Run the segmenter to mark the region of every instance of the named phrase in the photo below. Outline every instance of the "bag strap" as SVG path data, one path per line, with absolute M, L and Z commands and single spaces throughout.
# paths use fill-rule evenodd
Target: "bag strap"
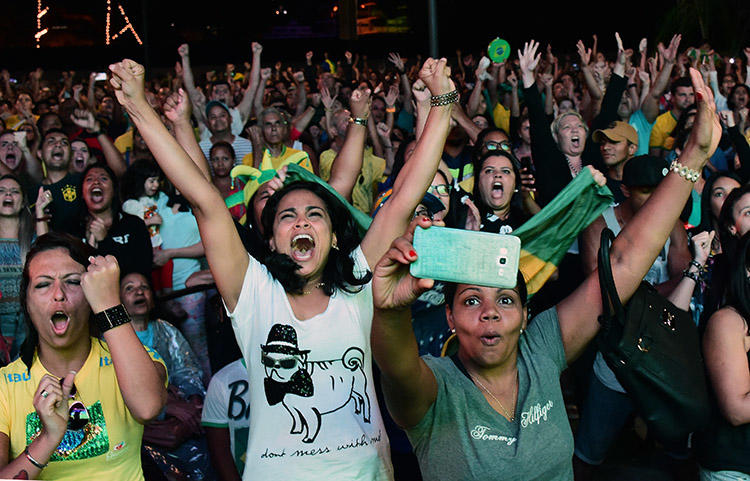
M 614 233 L 608 228 L 604 228 L 601 233 L 600 248 L 598 254 L 598 271 L 601 295 L 602 295 L 602 314 L 599 318 L 600 323 L 608 322 L 614 315 L 621 319 L 624 314 L 624 309 L 617 293 L 611 268 L 610 255 L 610 246 L 614 239 Z

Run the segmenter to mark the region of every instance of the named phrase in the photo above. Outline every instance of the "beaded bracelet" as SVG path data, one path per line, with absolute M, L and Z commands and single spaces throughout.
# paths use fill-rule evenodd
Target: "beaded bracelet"
M 431 107 L 434 107 L 448 105 L 457 102 L 459 98 L 459 95 L 457 89 L 454 90 L 445 94 L 435 96 L 431 96 L 430 103 Z
M 690 168 L 680 163 L 675 159 L 670 166 L 670 170 L 671 170 L 687 180 L 694 183 L 700 178 L 700 172 Z
M 703 271 L 703 266 L 699 263 L 693 259 L 694 260 L 691 260 L 689 264 L 695 267 L 700 271 Z
M 691 272 L 690 273 L 689 268 L 683 271 L 683 276 L 689 278 L 693 280 L 697 283 L 700 283 L 701 277 L 699 273 L 695 272 Z

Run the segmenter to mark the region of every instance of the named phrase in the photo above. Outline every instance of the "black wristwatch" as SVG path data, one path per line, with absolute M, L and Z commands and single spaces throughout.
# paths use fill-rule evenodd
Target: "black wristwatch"
M 131 321 L 128 312 L 122 304 L 110 308 L 93 315 L 93 319 L 96 323 L 101 333 L 103 333 L 113 328 L 127 323 Z

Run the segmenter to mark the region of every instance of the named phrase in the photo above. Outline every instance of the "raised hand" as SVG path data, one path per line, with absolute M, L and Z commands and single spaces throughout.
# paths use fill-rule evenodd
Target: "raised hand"
M 352 63 L 352 59 L 353 57 L 351 52 L 347 50 L 344 54 L 346 60 L 348 64 L 350 64 Z
M 545 87 L 546 88 L 550 89 L 554 80 L 554 76 L 553 75 L 548 73 L 545 73 L 540 76 L 540 78 Z
M 350 99 L 351 116 L 355 118 L 367 118 L 370 112 L 371 94 L 370 88 L 362 90 L 358 89 L 353 89 Z
M 524 87 L 529 88 L 534 82 L 534 70 L 537 66 L 541 56 L 541 53 L 537 53 L 537 50 L 540 44 L 532 39 L 531 41 L 525 43 L 524 46 L 523 51 L 519 50 L 518 53 L 519 61 Z
M 715 151 L 718 145 L 721 135 L 721 128 L 718 117 L 716 113 L 716 107 L 713 94 L 711 90 L 705 83 L 701 74 L 692 67 L 689 71 L 695 93 L 695 98 L 698 109 L 692 130 L 685 147 L 684 152 L 696 152 L 701 154 L 702 158 L 702 166 Z
M 514 71 L 512 69 L 509 74 L 507 74 L 506 78 L 506 82 L 512 86 L 515 90 L 518 86 L 518 80 Z
M 581 66 L 582 68 L 589 65 L 591 60 L 592 49 L 587 49 L 582 41 L 583 40 L 579 40 L 576 45 L 579 56 L 581 60 L 582 65 Z
M 399 53 L 390 52 L 388 55 L 388 60 L 392 63 L 393 63 L 396 68 L 399 72 L 404 73 L 405 69 L 405 67 L 403 61 Z
M 326 110 L 331 110 L 333 106 L 336 99 L 337 95 L 332 97 L 328 88 L 323 86 L 320 90 L 321 96 L 321 100 Z
M 294 72 L 293 77 L 294 81 L 298 84 L 299 84 L 303 83 L 305 78 L 304 76 L 304 72 L 300 71 L 296 71 L 298 72 Z
M 189 45 L 185 43 L 181 44 L 178 48 L 178 54 L 179 54 L 181 58 L 188 57 L 189 55 Z
M 705 264 L 711 252 L 713 239 L 715 235 L 715 231 L 703 231 L 693 236 L 692 240 L 694 247 L 694 260 L 702 266 Z
M 420 216 L 411 223 L 406 233 L 402 236 L 393 241 L 390 248 L 377 264 L 373 272 L 373 296 L 374 306 L 378 309 L 401 309 L 409 307 L 417 297 L 434 285 L 434 280 L 414 278 L 409 272 L 409 265 L 417 259 L 417 254 L 412 246 L 414 230 L 417 225 L 423 228 L 429 228 L 432 224 L 431 220 Z
M 421 79 L 417 79 L 412 86 L 412 93 L 413 97 L 418 104 L 423 103 L 429 103 L 430 99 L 430 92 L 427 88 L 425 84 Z
M 261 53 L 263 49 L 262 45 L 258 42 L 252 42 L 251 44 L 251 48 L 253 55 L 256 55 Z
M 643 37 L 645 38 L 642 38 L 639 44 L 639 52 L 643 54 L 644 53 L 646 52 L 648 43 L 647 38 Z
M 266 81 L 270 78 L 272 73 L 270 68 L 263 68 L 260 73 L 261 79 L 261 80 L 265 82 Z
M 308 65 L 312 65 L 313 51 L 307 51 L 305 55 L 306 62 Z
M 170 95 L 165 101 L 163 105 L 163 112 L 167 119 L 174 123 L 181 121 L 186 122 L 190 122 L 191 108 L 189 99 L 187 94 L 181 87 L 178 91 Z
M 393 83 L 389 88 L 387 93 L 385 97 L 386 107 L 393 107 L 398 99 L 399 93 L 399 87 Z
M 419 77 L 424 83 L 430 91 L 433 96 L 442 95 L 454 91 L 455 87 L 450 77 L 450 69 L 447 65 L 447 61 L 444 57 L 438 60 L 430 58 L 427 58 L 419 72 Z
M 723 125 L 727 128 L 734 127 L 735 123 L 734 113 L 729 110 L 724 110 L 719 113 L 720 119 Z
M 124 59 L 123 61 L 110 65 L 109 68 L 112 73 L 109 81 L 115 92 L 115 96 L 120 104 L 127 108 L 131 103 L 138 102 L 146 102 L 144 87 L 144 82 L 145 68 L 141 65 L 134 61 L 129 59 Z
M 34 206 L 37 219 L 45 216 L 45 208 L 50 204 L 52 200 L 52 196 L 50 191 L 44 189 L 44 187 L 40 186 L 38 191 L 38 195 Z
M 94 313 L 97 313 L 120 304 L 119 287 L 120 269 L 117 261 L 115 257 L 111 255 L 105 256 L 93 256 L 89 258 L 90 263 L 81 279 L 81 286 L 85 297 Z
M 90 132 L 99 131 L 100 127 L 99 123 L 96 119 L 94 115 L 90 110 L 84 109 L 75 109 L 70 118 L 73 123 L 77 126 Z
M 390 138 L 391 130 L 385 122 L 379 122 L 376 126 L 376 131 L 381 139 L 385 144 L 390 145 L 391 141 Z
M 681 34 L 675 34 L 670 41 L 669 46 L 665 48 L 663 44 L 659 43 L 658 46 L 658 50 L 663 59 L 667 63 L 673 63 L 675 62 L 679 46 L 681 39 Z

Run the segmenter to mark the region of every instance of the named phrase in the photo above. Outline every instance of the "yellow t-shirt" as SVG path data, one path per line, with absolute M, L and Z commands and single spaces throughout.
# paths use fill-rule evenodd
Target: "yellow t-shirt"
M 143 426 L 134 419 L 122 398 L 113 363 L 105 341 L 91 338 L 91 349 L 89 355 L 74 381 L 77 391 L 72 401 L 82 401 L 89 412 L 89 422 L 81 431 L 68 431 L 49 461 L 49 465 L 41 471 L 38 479 L 48 479 L 77 481 L 93 479 L 120 481 L 144 480 L 140 458 Z M 10 437 L 10 460 L 17 458 L 41 431 L 41 423 L 32 403 L 34 394 L 42 377 L 48 373 L 35 354 L 30 373 L 20 358 L 0 370 L 0 431 Z M 147 352 L 153 360 L 163 364 L 159 354 L 146 347 Z
M 650 136 L 649 145 L 651 147 L 659 147 L 667 150 L 671 150 L 674 142 L 674 140 L 670 135 L 676 126 L 677 120 L 670 110 L 658 116 L 652 128 Z
M 283 166 L 289 163 L 288 159 L 293 156 L 297 155 L 302 160 L 294 159 L 293 162 L 310 171 L 313 172 L 312 164 L 309 159 L 309 155 L 305 151 L 299 150 L 284 146 L 282 152 L 279 156 L 275 157 L 270 156 L 270 151 L 266 148 L 264 155 L 268 153 L 273 169 L 277 170 Z M 254 162 L 253 153 L 249 153 L 242 157 L 242 162 L 244 165 L 253 166 Z
M 114 144 L 117 149 L 121 154 L 125 154 L 127 151 L 132 150 L 133 146 L 133 131 L 134 130 L 130 129 L 115 139 Z
M 374 201 L 374 197 L 377 192 L 377 183 L 382 182 L 386 163 L 385 159 L 378 157 L 373 154 L 372 148 L 369 147 L 364 150 L 364 154 L 362 168 L 352 192 L 352 204 L 359 210 L 369 215 L 372 209 Z M 321 153 L 319 160 L 320 177 L 327 182 L 330 178 L 331 172 L 331 168 L 337 154 L 333 149 L 329 149 Z
M 510 120 L 511 112 L 498 102 L 493 110 L 493 119 L 496 127 L 500 128 L 510 135 Z
M 23 122 L 23 119 L 19 115 L 15 114 L 6 118 L 5 121 L 6 129 L 15 131 L 19 129 Z M 39 115 L 32 114 L 35 123 L 39 120 Z

